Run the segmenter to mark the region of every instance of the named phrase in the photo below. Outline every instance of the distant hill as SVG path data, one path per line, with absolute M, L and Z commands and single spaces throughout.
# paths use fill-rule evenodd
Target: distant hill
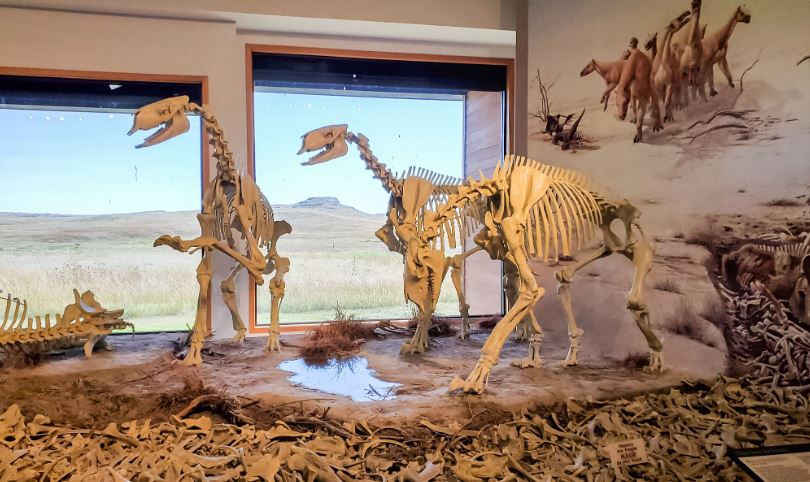
M 115 214 L 73 215 L 38 213 L 0 213 L 0 249 L 9 248 L 31 249 L 33 245 L 45 245 L 47 250 L 59 245 L 112 247 L 121 244 L 136 244 L 150 247 L 155 238 L 164 234 L 178 235 L 185 238 L 193 238 L 200 233 L 195 211 L 152 211 L 146 212 Z M 342 205 L 336 197 L 313 197 L 292 205 L 274 205 L 275 219 L 288 221 L 293 227 L 293 235 L 286 238 L 284 243 L 288 248 L 297 245 L 297 249 L 311 249 L 341 247 L 348 249 L 369 239 L 376 246 L 377 241 L 372 233 L 386 221 L 383 214 L 368 214 L 349 206 Z

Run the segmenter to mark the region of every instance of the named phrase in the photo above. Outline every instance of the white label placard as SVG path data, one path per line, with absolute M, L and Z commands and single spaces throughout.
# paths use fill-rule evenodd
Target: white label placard
M 646 450 L 646 443 L 641 439 L 631 439 L 609 444 L 604 447 L 610 458 L 611 462 L 614 466 L 629 466 L 647 462 L 648 458 Z

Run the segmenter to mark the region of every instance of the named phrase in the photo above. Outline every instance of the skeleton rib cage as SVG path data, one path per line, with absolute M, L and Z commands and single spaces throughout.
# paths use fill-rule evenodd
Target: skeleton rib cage
M 511 215 L 507 191 L 497 187 L 506 185 L 506 181 L 516 168 L 525 167 L 536 170 L 548 178 L 549 184 L 542 196 L 529 208 L 524 237 L 527 254 L 547 261 L 551 259 L 557 261 L 562 256 L 568 256 L 580 249 L 595 236 L 602 221 L 603 212 L 614 204 L 596 192 L 591 181 L 580 172 L 545 164 L 520 156 L 509 155 L 496 166 L 492 175 L 488 178 L 481 172 L 479 181 L 469 177 L 467 182 L 446 195 L 443 203 L 436 209 L 435 231 L 425 232 L 426 241 L 435 241 L 435 237 L 452 239 L 460 233 L 468 237 L 477 225 L 484 224 L 487 210 L 493 216 L 505 217 Z

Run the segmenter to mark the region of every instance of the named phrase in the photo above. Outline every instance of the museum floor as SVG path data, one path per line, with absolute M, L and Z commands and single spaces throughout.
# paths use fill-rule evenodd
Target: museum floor
M 380 480 L 614 480 L 619 477 L 649 480 L 745 480 L 745 475 L 728 459 L 727 448 L 807 442 L 810 437 L 806 396 L 780 389 L 745 387 L 730 379 L 681 381 L 691 374 L 669 371 L 656 378 L 623 361 L 584 359 L 581 367 L 563 370 L 552 361 L 564 357 L 550 348 L 545 354 L 549 369 L 517 370 L 504 361 L 524 354 L 525 346 L 510 342 L 484 396 L 449 395 L 446 388 L 451 378 L 472 368 L 484 334 L 465 342 L 451 337 L 435 339 L 435 347 L 427 356 L 399 358 L 400 336 L 366 342 L 357 357 L 338 367 L 334 380 L 344 388 L 368 366 L 380 380 L 401 385 L 385 390 L 373 385 L 353 398 L 316 391 L 288 381 L 292 374 L 278 367 L 296 361 L 302 336 L 287 336 L 281 354 L 263 354 L 261 338 L 248 339 L 244 346 L 212 341 L 203 366 L 194 370 L 172 363 L 171 349 L 179 334 L 112 337 L 113 353 L 98 353 L 88 362 L 72 353 L 52 358 L 30 370 L 0 369 L 0 437 L 1 480 Z M 615 470 L 604 448 L 613 442 L 643 439 L 648 461 Z

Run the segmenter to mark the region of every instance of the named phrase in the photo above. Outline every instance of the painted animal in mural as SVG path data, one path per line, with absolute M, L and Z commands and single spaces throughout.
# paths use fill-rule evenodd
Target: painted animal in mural
M 714 65 L 717 65 L 727 80 L 729 86 L 734 89 L 735 85 L 728 65 L 727 56 L 730 38 L 738 22 L 747 24 L 751 22 L 751 14 L 742 6 L 738 6 L 733 13 L 728 21 L 719 29 L 703 38 L 701 43 L 702 57 L 702 64 L 701 69 L 704 73 L 703 78 L 708 84 L 710 96 L 717 95 L 714 84 Z
M 634 143 L 641 142 L 643 138 L 642 129 L 648 105 L 651 106 L 652 127 L 654 132 L 663 129 L 660 112 L 658 91 L 652 85 L 652 60 L 640 50 L 636 48 L 624 64 L 619 83 L 616 88 L 616 103 L 618 110 L 618 116 L 622 121 L 626 118 L 631 99 L 634 104 L 636 133 L 633 139 Z
M 625 50 L 618 61 L 601 61 L 593 59 L 581 70 L 580 75 L 582 78 L 595 72 L 605 81 L 606 87 L 599 102 L 603 105 L 603 110 L 607 109 L 609 97 L 619 82 L 622 70 L 625 63 L 630 54 L 630 50 Z
M 687 24 L 691 12 L 685 11 L 668 24 L 660 41 L 658 32 L 654 33 L 645 43 L 645 50 L 650 52 L 652 60 L 651 78 L 653 89 L 657 90 L 658 98 L 663 100 L 664 112 L 664 122 L 673 120 L 674 99 L 680 98 L 681 78 L 679 70 L 679 61 L 671 46 L 672 36 Z
M 635 142 L 641 141 L 643 136 L 641 131 L 646 113 L 650 112 L 653 132 L 663 129 L 662 122 L 674 121 L 674 111 L 687 108 L 691 100 L 709 101 L 704 90 L 708 83 L 710 96 L 717 95 L 714 85 L 714 65 L 718 66 L 732 88 L 734 84 L 727 60 L 729 41 L 738 23 L 750 23 L 751 15 L 745 7 L 738 6 L 727 21 L 717 30 L 707 35 L 707 24 L 702 24 L 701 0 L 691 0 L 690 9 L 683 12 L 668 23 L 665 28 L 650 35 L 644 45 L 649 55 L 645 55 L 637 49 L 637 38 L 632 37 L 627 59 L 613 62 L 602 62 L 592 59 L 580 72 L 581 78 L 597 71 L 603 78 L 607 88 L 600 97 L 600 103 L 605 106 L 612 90 L 617 92 L 616 100 L 618 117 L 623 120 L 628 117 L 628 110 L 633 110 L 633 116 L 629 118 L 636 126 Z
M 154 246 L 167 245 L 178 251 L 193 253 L 201 249 L 202 255 L 197 271 L 199 290 L 197 307 L 190 348 L 183 364 L 199 366 L 202 362 L 201 353 L 206 333 L 206 321 L 210 301 L 208 295 L 212 274 L 212 253 L 215 249 L 233 259 L 236 263 L 220 285 L 223 299 L 230 312 L 235 333 L 233 340 L 239 343 L 244 341 L 246 328 L 238 312 L 236 297 L 235 277 L 244 269 L 257 285 L 264 284 L 264 275 L 273 275 L 269 282 L 271 298 L 271 322 L 265 349 L 271 352 L 280 350 L 279 331 L 279 310 L 285 291 L 284 275 L 289 271 L 289 259 L 278 255 L 276 244 L 280 236 L 291 232 L 291 226 L 285 221 L 275 221 L 272 208 L 264 195 L 251 177 L 240 170 L 235 156 L 230 150 L 217 118 L 210 107 L 190 102 L 188 96 L 179 96 L 161 100 L 145 106 L 136 111 L 129 135 L 141 130 L 159 129 L 144 140 L 137 148 L 153 146 L 184 133 L 189 129 L 188 114 L 197 114 L 202 118 L 216 162 L 216 173 L 204 193 L 202 211 L 197 217 L 201 230 L 201 236 L 186 241 L 177 236 L 163 235 L 154 242 Z M 234 232 L 244 241 L 244 251 L 240 252 Z
M 410 168 L 403 176 L 397 176 L 372 153 L 367 137 L 349 132 L 347 123 L 322 127 L 308 132 L 302 136 L 302 144 L 298 153 L 318 152 L 302 165 L 316 165 L 344 156 L 348 151 L 348 144 L 355 144 L 365 165 L 381 183 L 384 190 L 389 193 L 389 202 L 385 224 L 375 234 L 391 251 L 399 253 L 404 257 L 409 249 L 413 249 L 417 240 L 415 236 L 426 208 L 433 208 L 446 200 L 448 196 L 456 192 L 462 180 L 451 176 L 439 174 L 420 168 Z M 462 328 L 458 337 L 465 338 L 469 333 L 469 307 L 464 296 L 462 282 L 463 263 L 466 258 L 480 249 L 475 248 L 459 254 L 444 257 L 442 269 L 433 274 L 439 284 L 449 270 L 459 301 L 459 311 L 462 318 Z M 404 344 L 402 351 L 411 354 L 424 352 L 429 346 L 428 331 L 431 325 L 431 317 L 436 305 L 424 309 L 419 304 L 420 314 L 417 329 L 412 340 Z M 467 225 L 457 227 L 462 233 L 471 234 L 475 226 L 475 216 Z M 459 246 L 454 235 L 447 238 L 451 249 Z
M 466 380 L 456 379 L 450 388 L 476 393 L 484 391 L 490 373 L 508 336 L 524 318 L 529 317 L 531 332 L 528 357 L 515 363 L 521 368 L 542 366 L 539 349 L 543 334 L 534 314 L 534 307 L 544 293 L 529 265 L 529 257 L 559 260 L 561 256 L 577 255 L 577 260 L 556 272 L 558 294 L 567 317 L 570 347 L 564 365 L 576 365 L 583 331 L 578 327 L 574 316 L 570 288 L 575 274 L 593 261 L 617 253 L 628 258 L 634 265 L 633 283 L 627 299 L 627 306 L 650 348 L 649 372 L 662 371 L 662 345 L 652 330 L 643 290 L 646 277 L 652 267 L 653 249 L 638 223 L 639 211 L 626 200 L 612 201 L 599 193 L 585 176 L 577 172 L 539 163 L 522 157 L 508 156 L 503 163 L 499 163 L 491 176 L 468 181 L 435 210 L 426 212 L 416 248 L 407 251 L 406 283 L 415 303 L 429 308 L 439 296 L 440 284 L 432 274 L 443 270 L 443 252 L 435 246 L 435 239 L 443 235 L 469 214 L 465 208 L 470 204 L 483 202 L 485 206 L 484 227 L 475 237 L 475 243 L 493 259 L 501 260 L 519 274 L 518 295 L 515 302 L 487 339 L 478 362 Z M 623 229 L 619 233 L 612 231 L 611 224 L 618 220 Z M 584 247 L 591 239 L 599 239 L 598 247 Z
M 699 94 L 703 102 L 707 101 L 705 93 L 701 87 L 704 81 L 703 77 L 705 73 L 702 68 L 703 67 L 702 38 L 702 31 L 700 27 L 701 0 L 692 0 L 690 10 L 688 36 L 683 45 L 683 50 L 681 56 L 679 69 L 682 76 L 685 80 L 686 89 L 691 92 L 693 100 Z M 689 98 L 688 94 L 684 94 L 684 101 L 688 103 Z
M 80 295 L 77 289 L 73 289 L 75 302 L 66 306 L 62 314 L 57 314 L 52 318 L 48 313 L 44 316 L 27 317 L 29 305 L 27 301 L 8 294 L 4 297 L 0 296 L 0 303 L 5 302 L 4 318 L 0 327 L 0 350 L 8 352 L 14 349 L 37 345 L 41 350 L 48 351 L 83 346 L 85 357 L 91 359 L 94 348 L 112 349 L 106 344 L 105 337 L 115 330 L 134 328 L 132 324 L 122 319 L 124 310 L 106 310 L 96 300 L 92 291 L 86 291 Z

